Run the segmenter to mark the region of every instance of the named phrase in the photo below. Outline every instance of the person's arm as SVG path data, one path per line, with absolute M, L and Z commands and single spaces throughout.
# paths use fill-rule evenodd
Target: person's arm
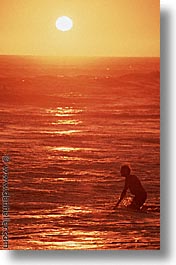
M 123 200 L 126 194 L 128 188 L 128 184 L 126 180 L 125 182 L 125 186 L 118 201 L 114 208 L 113 207 L 114 210 L 117 209 L 117 208 L 122 200 Z

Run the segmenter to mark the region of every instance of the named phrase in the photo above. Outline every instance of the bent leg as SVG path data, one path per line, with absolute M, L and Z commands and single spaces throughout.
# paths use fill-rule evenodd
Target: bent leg
M 146 200 L 147 198 L 147 193 L 143 193 L 145 194 L 141 194 L 140 196 L 135 196 L 132 202 L 129 207 L 132 209 L 139 210 Z

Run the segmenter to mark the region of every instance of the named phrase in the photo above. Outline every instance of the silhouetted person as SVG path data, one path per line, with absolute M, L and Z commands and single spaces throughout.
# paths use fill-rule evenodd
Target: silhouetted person
M 128 206 L 133 209 L 139 210 L 146 200 L 147 196 L 147 194 L 140 181 L 137 176 L 133 175 L 130 174 L 131 171 L 129 166 L 127 165 L 123 165 L 120 170 L 121 176 L 125 177 L 125 185 L 120 197 L 114 209 L 116 209 L 120 203 L 124 198 L 128 189 L 130 190 L 131 194 L 135 195 L 134 196 L 134 197 L 131 204 Z

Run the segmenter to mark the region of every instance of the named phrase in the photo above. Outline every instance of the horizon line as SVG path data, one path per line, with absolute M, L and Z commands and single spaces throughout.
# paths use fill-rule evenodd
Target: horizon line
M 6 56 L 23 57 L 54 57 L 67 58 L 71 57 L 69 58 L 159 58 L 160 60 L 160 56 L 150 56 L 152 55 L 146 56 L 148 55 L 144 56 L 114 56 L 110 55 L 112 56 L 104 55 L 106 56 L 96 55 L 89 56 L 85 55 L 48 55 L 34 54 L 36 55 L 30 54 L 0 54 L 0 57 Z

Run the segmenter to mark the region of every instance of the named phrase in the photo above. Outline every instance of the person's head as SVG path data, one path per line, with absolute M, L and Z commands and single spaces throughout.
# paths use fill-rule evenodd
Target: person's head
M 127 165 L 123 165 L 123 167 L 122 165 L 120 170 L 121 176 L 122 176 L 126 177 L 130 175 L 131 170 L 129 166 Z

